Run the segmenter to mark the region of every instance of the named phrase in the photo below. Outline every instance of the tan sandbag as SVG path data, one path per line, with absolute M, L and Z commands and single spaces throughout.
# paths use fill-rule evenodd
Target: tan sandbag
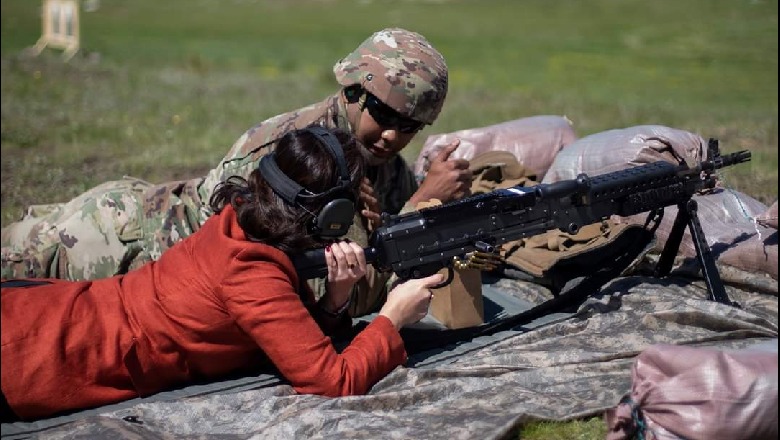
M 594 134 L 578 139 L 557 154 L 554 161 L 542 179 L 543 184 L 576 178 L 579 173 L 587 173 L 590 177 L 662 160 L 677 164 L 682 161 L 693 167 L 703 160 L 707 159 L 707 141 L 697 134 L 683 130 L 657 125 L 642 125 L 627 128 L 610 130 Z
M 476 269 L 466 268 L 464 269 L 453 269 L 453 280 L 447 285 L 436 289 L 432 289 L 433 295 L 429 308 L 430 315 L 436 319 L 446 327 L 450 329 L 457 329 L 477 326 L 484 323 L 484 302 L 482 291 L 481 272 Z M 439 272 L 447 277 L 447 271 L 443 270 Z
M 521 165 L 531 171 L 536 180 L 540 180 L 552 163 L 557 153 L 577 139 L 571 121 L 563 116 L 547 115 L 531 116 L 488 126 L 461 130 L 449 133 L 430 135 L 426 140 L 413 167 L 415 175 L 420 179 L 425 175 L 430 160 L 434 158 L 442 148 L 452 142 L 456 138 L 460 139 L 460 145 L 450 157 L 470 160 L 485 151 L 506 151 L 512 153 Z

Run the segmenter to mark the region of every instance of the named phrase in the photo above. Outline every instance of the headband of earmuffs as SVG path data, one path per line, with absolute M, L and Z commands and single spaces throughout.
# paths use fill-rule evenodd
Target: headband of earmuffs
M 354 201 L 347 197 L 350 193 L 350 176 L 342 146 L 334 134 L 322 126 L 313 126 L 301 129 L 314 135 L 320 145 L 325 146 L 336 162 L 339 175 L 336 185 L 332 188 L 321 193 L 314 193 L 304 188 L 281 171 L 272 152 L 261 158 L 258 167 L 261 174 L 276 194 L 289 204 L 295 206 L 303 206 L 304 201 L 320 198 L 332 198 L 315 217 L 310 227 L 310 231 L 315 235 L 326 238 L 336 238 L 344 235 L 352 224 L 355 211 Z

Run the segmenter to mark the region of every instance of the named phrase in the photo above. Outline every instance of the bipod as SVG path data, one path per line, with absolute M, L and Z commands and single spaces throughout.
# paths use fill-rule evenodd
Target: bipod
M 706 284 L 709 292 L 709 299 L 728 305 L 739 307 L 738 303 L 731 301 L 726 291 L 718 270 L 716 266 L 714 257 L 706 241 L 704 233 L 697 215 L 698 205 L 695 200 L 691 199 L 678 204 L 678 212 L 671 231 L 655 269 L 654 275 L 660 277 L 668 275 L 671 271 L 674 259 L 678 252 L 684 234 L 685 226 L 689 227 L 697 258 Z

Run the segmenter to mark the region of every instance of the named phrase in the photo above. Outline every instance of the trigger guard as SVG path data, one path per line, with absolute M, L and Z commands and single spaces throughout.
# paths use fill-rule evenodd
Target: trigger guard
M 454 277 L 454 271 L 452 267 L 447 267 L 447 278 L 442 282 L 431 287 L 431 289 L 436 289 L 441 288 L 446 286 L 452 282 Z

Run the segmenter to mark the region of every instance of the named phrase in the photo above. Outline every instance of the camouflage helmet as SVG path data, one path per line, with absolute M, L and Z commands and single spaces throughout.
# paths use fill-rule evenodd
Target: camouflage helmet
M 399 28 L 387 28 L 373 34 L 354 51 L 336 63 L 333 69 L 337 80 L 343 86 L 358 84 L 402 115 L 427 124 L 432 124 L 440 112 L 447 93 L 448 85 L 448 70 L 443 56 L 420 34 Z

